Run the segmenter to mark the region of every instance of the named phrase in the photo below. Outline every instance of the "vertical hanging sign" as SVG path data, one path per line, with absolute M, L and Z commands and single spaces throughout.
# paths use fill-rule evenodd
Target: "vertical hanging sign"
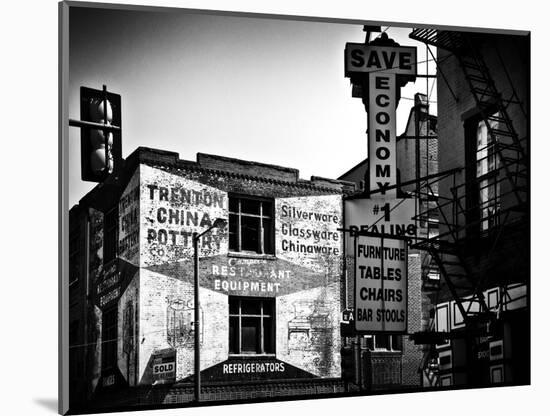
M 359 88 L 368 113 L 369 155 L 369 192 L 377 191 L 381 194 L 391 198 L 396 198 L 397 171 L 396 154 L 396 109 L 399 95 L 397 88 L 404 86 L 407 82 L 415 79 L 416 73 L 416 47 L 401 47 L 384 33 L 381 37 L 368 44 L 347 43 L 345 51 L 345 76 L 351 78 L 352 83 Z
M 368 143 L 369 165 L 369 189 L 373 190 L 378 189 L 388 197 L 396 198 L 396 188 L 386 190 L 386 188 L 397 183 L 396 140 L 396 101 L 395 97 L 396 83 L 396 74 L 379 72 L 371 74 L 369 78 L 369 102 L 368 123 L 369 139 Z
M 407 329 L 407 239 L 416 236 L 416 229 L 413 219 L 415 208 L 415 200 L 411 198 L 397 198 L 396 113 L 401 88 L 416 77 L 416 47 L 402 47 L 383 33 L 378 38 L 366 44 L 347 43 L 345 51 L 345 76 L 350 78 L 353 85 L 353 96 L 362 98 L 368 117 L 368 189 L 365 197 L 346 200 L 346 229 L 353 231 L 354 245 L 347 244 L 348 249 L 355 248 L 346 255 L 353 255 L 355 262 L 355 330 L 359 333 L 405 333 Z

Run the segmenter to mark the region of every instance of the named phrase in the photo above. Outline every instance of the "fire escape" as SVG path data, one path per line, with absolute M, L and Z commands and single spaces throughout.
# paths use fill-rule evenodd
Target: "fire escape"
M 412 31 L 410 38 L 438 48 L 441 54 L 450 53 L 457 61 L 487 132 L 487 142 L 484 149 L 477 153 L 470 170 L 489 168 L 494 175 L 489 185 L 480 182 L 476 190 L 478 197 L 472 198 L 472 184 L 465 179 L 468 166 L 462 166 L 440 173 L 438 177 L 419 178 L 419 199 L 434 201 L 415 216 L 418 221 L 434 222 L 439 229 L 438 235 L 419 238 L 412 247 L 427 252 L 425 268 L 429 274 L 439 273 L 440 283 L 434 292 L 434 298 L 438 298 L 438 291 L 444 289 L 450 293 L 463 318 L 466 329 L 474 331 L 494 325 L 510 296 L 506 293 L 506 285 L 499 297 L 498 305 L 489 306 L 484 292 L 487 288 L 486 274 L 481 273 L 468 259 L 475 234 L 479 240 L 480 232 L 489 243 L 489 258 L 498 250 L 499 239 L 505 231 L 527 217 L 529 201 L 528 188 L 529 172 L 527 154 L 527 137 L 521 140 L 509 115 L 513 105 L 514 115 L 526 115 L 508 73 L 506 73 L 512 92 L 510 97 L 504 97 L 497 89 L 490 70 L 470 33 L 420 28 Z M 435 332 L 434 316 L 432 316 L 427 329 L 417 337 L 418 343 L 430 345 L 426 350 L 422 366 L 426 376 L 433 365 L 434 344 L 443 342 L 453 336 L 450 332 L 445 334 Z M 445 184 L 450 193 L 443 196 L 436 190 Z M 489 187 L 499 190 L 492 193 Z

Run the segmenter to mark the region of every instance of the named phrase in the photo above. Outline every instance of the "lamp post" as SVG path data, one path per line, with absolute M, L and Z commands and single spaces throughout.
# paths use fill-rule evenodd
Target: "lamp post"
M 218 217 L 214 222 L 213 225 L 201 233 L 194 232 L 192 236 L 194 256 L 194 336 L 194 372 L 195 376 L 194 395 L 194 400 L 198 403 L 200 400 L 200 391 L 201 387 L 200 372 L 200 311 L 199 288 L 199 256 L 198 243 L 200 238 L 215 228 L 223 229 L 227 224 L 227 220 Z

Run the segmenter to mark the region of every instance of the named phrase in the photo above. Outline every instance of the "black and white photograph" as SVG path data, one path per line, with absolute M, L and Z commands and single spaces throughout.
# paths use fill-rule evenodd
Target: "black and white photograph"
M 531 36 L 529 31 L 353 20 L 304 18 L 180 9 L 61 2 L 60 6 L 62 167 L 66 202 L 61 258 L 61 412 L 73 414 L 304 399 L 338 398 L 399 393 L 529 385 L 531 380 L 530 307 L 530 80 Z

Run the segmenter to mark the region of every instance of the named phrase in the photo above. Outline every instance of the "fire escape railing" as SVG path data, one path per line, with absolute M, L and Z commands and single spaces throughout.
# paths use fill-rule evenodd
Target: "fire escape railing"
M 436 236 L 420 236 L 411 247 L 426 251 L 425 266 L 428 271 L 436 267 L 464 319 L 464 323 L 489 322 L 495 319 L 495 310 L 489 310 L 484 294 L 487 277 L 472 269 L 467 261 L 469 245 L 473 240 L 485 237 L 496 245 L 505 227 L 524 219 L 529 205 L 528 186 L 529 180 L 528 137 L 520 139 L 508 111 L 510 105 L 521 105 L 514 87 L 512 96 L 506 100 L 498 91 L 483 57 L 478 51 L 470 34 L 432 29 L 414 29 L 409 38 L 452 52 L 456 58 L 472 95 L 480 117 L 487 130 L 487 143 L 485 148 L 476 150 L 477 157 L 461 169 L 456 169 L 446 176 L 431 175 L 430 179 L 417 178 L 421 182 L 420 191 L 414 192 L 419 200 L 428 201 L 425 208 L 415 216 L 415 220 L 440 228 Z M 442 184 L 446 185 L 447 195 L 441 195 Z M 479 165 L 486 168 L 480 174 Z M 483 181 L 484 175 L 491 180 Z M 432 324 L 428 331 L 434 331 Z M 424 361 L 428 361 L 428 354 Z

